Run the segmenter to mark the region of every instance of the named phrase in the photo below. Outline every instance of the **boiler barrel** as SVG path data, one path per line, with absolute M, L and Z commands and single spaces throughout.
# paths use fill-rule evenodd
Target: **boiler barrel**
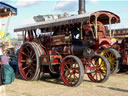
M 84 45 L 78 46 L 80 45 L 75 45 L 73 46 L 72 47 L 72 51 L 73 55 L 77 56 L 81 56 L 79 57 L 83 56 L 83 54 L 84 50 L 88 48 L 89 47 Z
M 65 56 L 70 55 L 74 55 L 79 57 L 83 57 L 84 55 L 85 58 L 89 58 L 94 55 L 94 50 L 89 48 L 88 46 L 84 45 L 69 45 L 67 46 L 57 46 L 52 48 L 53 52 L 53 54 L 56 54 L 56 52 L 60 54 Z
M 71 46 L 64 46 L 63 52 L 61 52 L 65 55 L 74 55 L 79 57 L 83 57 L 84 55 L 85 58 L 89 58 L 93 56 L 94 56 L 94 50 L 89 48 L 88 46 L 84 45 L 73 45 Z

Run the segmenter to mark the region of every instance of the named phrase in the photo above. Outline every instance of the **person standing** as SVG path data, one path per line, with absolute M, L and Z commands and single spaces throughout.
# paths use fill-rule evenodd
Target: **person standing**
M 7 56 L 5 51 L 4 51 L 2 56 L 1 57 L 1 63 L 7 65 L 9 65 L 9 56 Z
M 1 69 L 2 69 L 2 72 L 1 72 L 2 74 L 0 74 L 2 78 L 0 78 L 1 79 L 1 86 L 0 86 L 0 96 L 7 96 L 7 93 L 6 93 L 6 88 L 5 88 L 5 85 L 10 84 L 14 81 L 15 78 L 15 74 L 13 68 L 9 65 L 9 60 L 10 59 L 9 56 L 7 56 L 6 51 L 5 49 L 3 50 L 3 55 L 1 56 Z M 2 79 L 3 78 L 3 79 Z
M 0 56 L 3 55 L 2 50 L 2 48 L 0 48 Z
M 2 67 L 2 63 L 0 63 L 0 96 L 7 96 L 6 91 L 5 85 L 3 84 L 4 80 L 4 71 Z

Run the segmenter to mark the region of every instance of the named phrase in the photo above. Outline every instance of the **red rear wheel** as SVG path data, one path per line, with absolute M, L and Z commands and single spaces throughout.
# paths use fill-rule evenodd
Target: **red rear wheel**
M 39 45 L 36 43 L 30 42 L 32 43 L 28 42 L 26 43 L 25 43 L 21 46 L 18 56 L 18 65 L 20 73 L 23 78 L 23 79 L 28 80 L 37 80 L 39 78 L 40 70 L 40 58 L 39 58 L 43 53 Z

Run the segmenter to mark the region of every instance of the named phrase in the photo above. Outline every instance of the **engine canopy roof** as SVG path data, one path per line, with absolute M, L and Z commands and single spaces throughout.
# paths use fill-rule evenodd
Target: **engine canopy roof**
M 55 19 L 48 21 L 38 22 L 31 24 L 20 26 L 14 29 L 14 32 L 23 31 L 33 30 L 47 28 L 51 27 L 51 28 L 56 26 L 67 25 L 78 23 L 83 22 L 94 22 L 96 17 L 97 19 L 98 20 L 102 22 L 102 23 L 106 25 L 107 24 L 109 24 L 109 18 L 113 18 L 111 20 L 111 24 L 118 23 L 120 22 L 120 17 L 113 13 L 109 11 L 96 11 L 98 12 L 88 13 L 80 14 L 73 16 L 71 16 L 59 19 Z

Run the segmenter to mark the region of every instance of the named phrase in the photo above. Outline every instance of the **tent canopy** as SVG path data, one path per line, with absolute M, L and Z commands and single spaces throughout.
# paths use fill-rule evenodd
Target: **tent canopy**
M 8 17 L 10 14 L 11 12 L 11 17 L 13 15 L 17 15 L 17 8 L 15 8 L 12 6 L 8 4 L 1 2 L 0 3 L 0 18 Z

